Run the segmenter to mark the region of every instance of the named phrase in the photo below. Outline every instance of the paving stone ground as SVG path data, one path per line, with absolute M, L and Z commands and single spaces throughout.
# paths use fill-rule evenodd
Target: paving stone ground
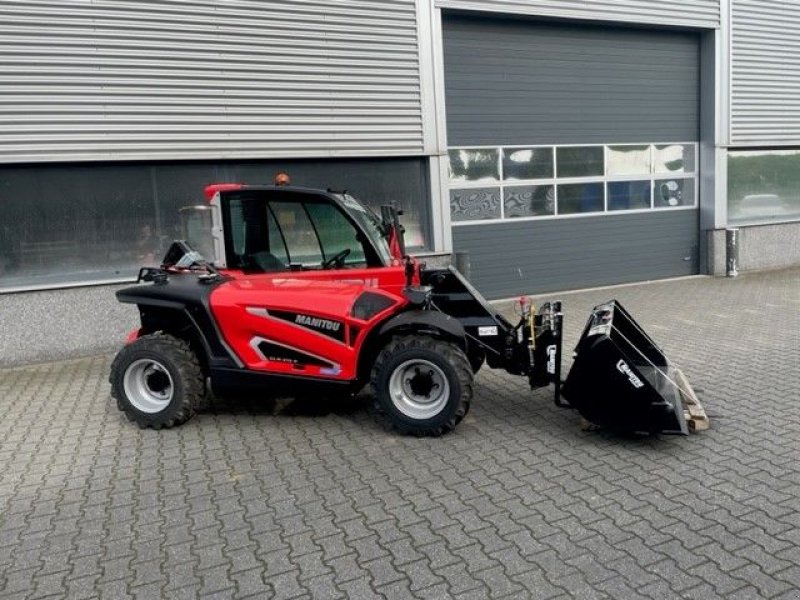
M 800 270 L 744 275 L 735 280 L 699 278 L 563 295 L 569 347 L 575 342 L 591 306 L 617 296 L 700 390 L 713 429 L 688 438 L 621 439 L 607 433 L 581 431 L 577 414 L 554 407 L 548 391 L 529 392 L 525 380 L 485 369 L 479 373 L 473 410 L 455 432 L 437 440 L 400 437 L 384 430 L 365 401 L 342 406 L 243 401 L 220 402 L 179 429 L 158 432 L 139 429 L 126 421 L 109 399 L 108 356 L 0 370 L 0 598 L 539 598 L 800 598 Z

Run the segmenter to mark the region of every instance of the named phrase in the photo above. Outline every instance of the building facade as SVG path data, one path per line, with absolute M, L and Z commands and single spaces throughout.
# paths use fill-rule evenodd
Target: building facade
M 55 303 L 67 287 L 130 281 L 141 263 L 155 260 L 166 242 L 181 232 L 180 209 L 200 203 L 202 186 L 215 181 L 267 183 L 277 170 L 287 170 L 297 184 L 345 189 L 374 206 L 395 201 L 404 209 L 410 245 L 418 254 L 468 252 L 475 284 L 491 298 L 725 270 L 725 228 L 740 227 L 740 270 L 800 264 L 800 5 L 789 0 L 152 0 L 142 2 L 7 0 L 0 5 L 0 152 L 0 294 L 46 289 Z

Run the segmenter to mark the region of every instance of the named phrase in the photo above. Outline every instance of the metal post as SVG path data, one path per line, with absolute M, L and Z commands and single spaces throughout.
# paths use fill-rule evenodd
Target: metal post
M 726 275 L 729 277 L 736 277 L 738 274 L 739 249 L 738 238 L 739 228 L 730 228 L 726 230 Z
M 452 256 L 452 261 L 457 270 L 467 279 L 470 279 L 470 266 L 469 253 L 464 251 L 459 252 L 454 252 Z
M 563 322 L 562 303 L 556 300 L 553 304 L 553 331 L 555 340 L 555 348 L 553 381 L 554 385 L 554 399 L 555 405 L 561 408 L 573 408 L 570 404 L 562 398 L 561 393 L 562 380 L 561 378 L 562 368 L 561 364 L 562 356 L 563 332 Z

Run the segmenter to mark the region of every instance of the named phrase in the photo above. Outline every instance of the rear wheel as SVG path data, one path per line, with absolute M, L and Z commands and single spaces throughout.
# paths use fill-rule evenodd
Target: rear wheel
M 469 362 L 461 349 L 454 344 L 426 336 L 409 335 L 393 339 L 378 356 L 372 371 L 372 385 L 374 389 L 376 410 L 383 415 L 391 426 L 402 433 L 437 436 L 452 430 L 468 411 L 472 396 L 472 372 Z
M 196 356 L 186 342 L 161 332 L 143 336 L 122 348 L 112 363 L 110 378 L 112 396 L 117 400 L 118 408 L 124 412 L 129 420 L 135 421 L 139 426 L 158 429 L 172 427 L 186 422 L 205 399 L 206 392 L 203 374 Z

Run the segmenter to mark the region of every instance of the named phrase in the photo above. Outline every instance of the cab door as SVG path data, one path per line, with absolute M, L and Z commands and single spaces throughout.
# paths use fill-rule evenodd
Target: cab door
M 277 246 L 282 256 L 286 256 L 289 265 L 293 270 L 323 268 L 329 269 L 366 267 L 367 263 L 362 236 L 336 205 L 320 202 L 294 202 L 272 201 L 269 204 L 270 211 L 282 236 Z

